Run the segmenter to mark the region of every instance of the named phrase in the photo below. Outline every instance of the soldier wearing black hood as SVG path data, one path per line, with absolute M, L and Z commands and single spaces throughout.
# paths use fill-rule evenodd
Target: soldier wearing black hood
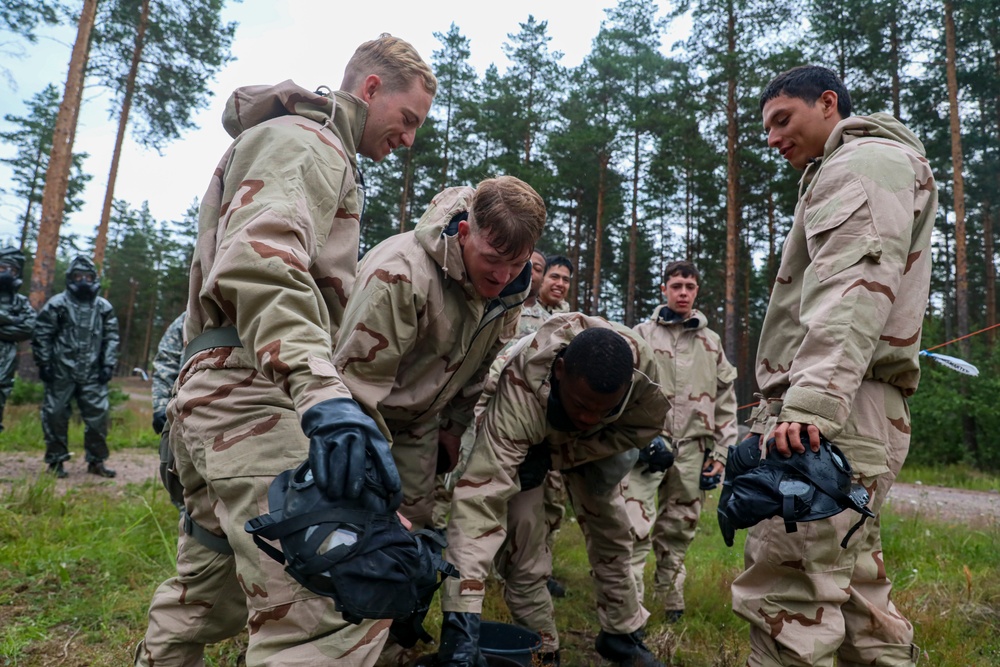
M 35 324 L 36 314 L 26 297 L 17 292 L 21 285 L 24 260 L 23 254 L 16 247 L 8 246 L 0 249 L 0 432 L 3 431 L 2 419 L 5 405 L 13 388 L 14 375 L 17 367 L 17 350 L 19 342 L 30 338 Z
M 45 459 L 50 471 L 60 478 L 68 476 L 62 463 L 70 458 L 67 436 L 71 399 L 75 398 L 85 427 L 84 442 L 89 473 L 105 477 L 114 477 L 116 473 L 104 464 L 109 455 L 106 440 L 109 405 L 108 386 L 118 359 L 119 347 L 118 323 L 111 303 L 98 295 L 100 284 L 94 263 L 88 257 L 76 256 L 66 271 L 67 290 L 51 298 L 39 312 L 32 340 L 33 353 L 45 391 L 41 414 L 46 447 Z

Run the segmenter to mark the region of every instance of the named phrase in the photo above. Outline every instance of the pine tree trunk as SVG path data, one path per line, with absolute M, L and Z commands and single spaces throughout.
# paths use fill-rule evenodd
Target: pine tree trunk
M 898 3 L 893 3 L 890 19 L 889 53 L 891 76 L 891 98 L 894 118 L 900 118 L 901 112 L 901 105 L 900 100 L 901 90 L 899 66 L 899 50 L 898 17 L 897 13 L 898 7 Z
M 402 190 L 400 194 L 399 217 L 399 232 L 402 233 L 406 231 L 406 225 L 408 221 L 408 199 L 412 174 L 412 160 L 413 152 L 412 148 L 407 148 L 404 152 L 405 156 L 403 164 L 403 179 Z
M 599 174 L 596 223 L 595 224 L 594 252 L 591 300 L 591 314 L 596 316 L 599 312 L 600 296 L 601 254 L 602 250 L 603 220 L 606 176 L 610 157 L 607 153 L 602 153 L 599 158 Z
M 40 309 L 51 291 L 56 265 L 56 255 L 68 188 L 69 175 L 72 165 L 72 151 L 82 98 L 84 79 L 89 52 L 90 38 L 96 15 L 97 0 L 84 0 L 78 30 L 69 65 L 64 94 L 57 117 L 53 135 L 53 144 L 46 175 L 35 260 L 33 266 L 29 298 L 32 305 L 36 310 Z
M 135 89 L 135 84 L 144 47 L 144 41 L 150 14 L 150 0 L 143 0 L 132 57 L 121 108 L 115 146 L 113 153 L 100 223 L 95 239 L 94 262 L 100 271 L 103 265 L 107 241 L 107 237 L 116 181 L 127 124 Z
M 737 294 L 739 223 L 738 197 L 739 167 L 737 156 L 738 124 L 738 110 L 736 90 L 737 83 L 735 75 L 730 64 L 726 105 L 727 123 L 727 193 L 726 216 L 726 259 L 724 349 L 729 360 L 737 359 L 739 344 L 739 330 L 737 312 Z M 728 52 L 731 58 L 736 58 L 736 37 L 735 12 L 730 1 L 728 21 Z
M 636 324 L 636 315 L 635 310 L 638 244 L 638 191 L 639 169 L 639 133 L 637 129 L 634 133 L 634 143 L 632 189 L 631 222 L 629 237 L 628 269 L 624 324 L 630 328 Z
M 948 89 L 951 148 L 953 167 L 953 187 L 955 222 L 955 258 L 956 280 L 956 300 L 958 335 L 963 336 L 969 333 L 968 287 L 965 207 L 962 144 L 957 93 L 958 88 L 956 66 L 956 36 L 951 0 L 945 0 L 947 89 Z M 963 352 L 967 354 L 968 342 L 962 341 Z
M 580 268 L 580 250 L 581 244 L 580 240 L 583 193 L 578 191 L 576 198 L 576 203 L 570 223 L 571 229 L 571 245 L 569 249 L 569 258 L 575 269 L 572 276 L 570 298 L 571 310 L 576 311 L 580 310 L 582 275 Z
M 995 247 L 993 221 L 993 209 L 987 201 L 987 205 L 984 209 L 983 220 L 984 252 L 985 258 L 985 287 L 986 309 L 986 326 L 993 326 L 996 322 L 996 268 L 994 260 Z M 991 329 L 986 333 L 991 348 L 996 340 L 996 329 Z

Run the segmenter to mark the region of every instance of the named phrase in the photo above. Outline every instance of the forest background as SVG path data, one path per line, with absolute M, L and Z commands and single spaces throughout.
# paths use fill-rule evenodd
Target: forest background
M 1000 470 L 1000 419 L 994 400 L 1000 386 L 1000 355 L 995 351 L 996 267 L 994 224 L 1000 201 L 1000 19 L 993 0 L 681 0 L 671 3 L 623 0 L 609 10 L 580 65 L 568 68 L 551 42 L 548 23 L 526 15 L 504 43 L 505 66 L 476 71 L 462 27 L 443 17 L 430 60 L 441 86 L 430 117 L 412 145 L 378 164 L 362 159 L 367 191 L 361 249 L 414 226 L 432 196 L 443 188 L 506 172 L 526 180 L 544 196 L 550 214 L 541 249 L 568 256 L 577 266 L 569 299 L 571 308 L 635 325 L 658 303 L 661 268 L 672 259 L 690 258 L 703 273 L 698 305 L 723 337 L 726 353 L 740 371 L 738 394 L 741 407 L 754 402 L 753 364 L 760 326 L 795 204 L 798 176 L 765 142 L 758 103 L 761 87 L 780 70 L 810 61 L 835 69 L 850 89 L 856 113 L 890 112 L 922 138 L 937 179 L 941 202 L 933 240 L 934 269 L 922 345 L 977 364 L 981 375 L 972 379 L 926 361 L 920 389 L 912 401 L 915 463 L 957 463 Z M 123 335 L 121 374 L 148 368 L 163 329 L 183 309 L 197 222 L 197 201 L 180 219 L 154 220 L 147 203 L 114 198 L 114 181 L 126 128 L 141 144 L 156 148 L 184 137 L 212 79 L 228 59 L 237 24 L 222 20 L 223 0 L 10 0 L 0 8 L 0 73 L 5 72 L 4 46 L 33 38 L 45 24 L 71 24 L 78 29 L 66 81 L 46 85 L 25 101 L 29 113 L 5 115 L 0 131 L 14 177 L 0 186 L 22 201 L 16 242 L 29 258 L 25 280 L 36 308 L 61 287 L 66 261 L 77 252 L 92 254 L 103 269 L 103 292 L 117 308 Z M 102 217 L 92 236 L 61 232 L 93 180 L 73 146 L 77 117 L 91 87 L 109 91 L 119 128 Z M 682 18 L 692 26 L 682 40 L 664 45 L 671 25 Z M 33 376 L 31 358 L 22 358 L 21 375 Z

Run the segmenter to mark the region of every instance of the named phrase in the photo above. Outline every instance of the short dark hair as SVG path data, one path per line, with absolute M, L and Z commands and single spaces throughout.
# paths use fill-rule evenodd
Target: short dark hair
M 573 275 L 574 269 L 572 262 L 566 257 L 561 255 L 557 255 L 547 255 L 545 268 L 543 273 L 547 274 L 552 266 L 561 266 L 566 267 L 569 271 L 570 275 Z
M 566 374 L 578 378 L 584 378 L 592 390 L 603 394 L 613 394 L 631 381 L 633 373 L 633 359 L 632 348 L 622 335 L 613 329 L 597 327 L 586 329 L 575 336 L 563 352 L 563 367 Z
M 852 105 L 849 93 L 840 78 L 831 70 L 822 66 L 802 65 L 785 71 L 773 78 L 765 87 L 760 97 L 760 110 L 762 111 L 766 103 L 782 94 L 791 97 L 801 99 L 812 106 L 827 89 L 834 92 L 838 95 L 837 109 L 842 119 L 846 119 L 851 115 Z
M 693 277 L 696 282 L 700 283 L 700 275 L 696 267 L 692 262 L 685 260 L 678 260 L 668 264 L 664 269 L 663 278 L 663 283 L 666 284 L 670 278 L 678 275 L 684 278 Z

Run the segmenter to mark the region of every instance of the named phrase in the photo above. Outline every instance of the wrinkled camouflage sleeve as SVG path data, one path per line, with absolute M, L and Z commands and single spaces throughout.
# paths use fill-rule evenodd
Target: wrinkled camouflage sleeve
M 389 430 L 379 412 L 379 406 L 392 390 L 401 361 L 416 345 L 418 333 L 418 314 L 426 305 L 426 297 L 416 293 L 408 276 L 389 275 L 377 268 L 370 273 L 363 271 L 346 308 L 338 342 L 335 363 L 338 371 L 354 397 L 374 419 L 384 433 L 389 437 Z
M 724 353 L 720 351 L 716 374 L 717 388 L 715 403 L 715 445 L 712 452 L 712 458 L 726 464 L 729 446 L 736 444 L 738 435 L 737 414 L 737 400 L 734 385 L 737 375 L 735 367 L 729 362 Z
M 103 323 L 101 347 L 98 366 L 108 366 L 113 367 L 117 365 L 119 358 L 120 344 L 119 325 L 114 309 L 108 301 L 102 299 L 101 303 Z
M 522 306 L 518 306 L 505 313 L 501 336 L 495 341 L 485 356 L 480 367 L 472 378 L 456 395 L 443 410 L 443 423 L 445 430 L 460 436 L 472 421 L 474 409 L 482 391 L 491 366 L 499 353 L 507 344 L 517 330 Z
M 0 309 L 0 341 L 17 342 L 31 338 L 35 324 L 37 316 L 28 299 L 24 295 L 15 294 L 11 302 L 6 308 Z
M 505 381 L 500 384 L 479 416 L 475 443 L 465 472 L 455 488 L 448 530 L 448 560 L 457 566 L 461 578 L 446 580 L 442 589 L 442 610 L 481 613 L 486 581 L 493 559 L 506 538 L 508 501 L 520 490 L 517 471 L 531 445 L 541 443 L 545 436 L 545 416 L 535 397 L 524 383 Z M 503 373 L 512 373 L 508 367 Z
M 58 311 L 52 304 L 52 299 L 42 307 L 38 314 L 32 336 L 32 350 L 34 360 L 37 366 L 49 366 L 52 361 L 53 347 L 58 327 Z
M 806 240 L 812 269 L 805 274 L 800 303 L 802 321 L 807 331 L 791 362 L 790 387 L 786 392 L 779 421 L 815 424 L 826 438 L 835 439 L 845 425 L 854 397 L 870 365 L 906 269 L 915 214 L 900 202 L 913 201 L 916 175 L 905 153 L 876 144 L 859 147 L 849 159 L 831 159 L 814 183 L 810 194 L 803 202 Z M 877 165 L 884 182 L 853 172 L 855 165 Z
M 179 373 L 183 354 L 183 334 L 184 314 L 175 319 L 168 327 L 161 339 L 152 363 L 153 368 L 152 377 L 152 405 L 154 413 L 165 411 L 171 395 L 173 385 Z
M 255 369 L 290 395 L 299 415 L 322 400 L 349 396 L 332 363 L 332 324 L 319 285 L 309 269 L 332 233 L 336 233 L 336 215 L 350 167 L 343 154 L 315 129 L 302 122 L 277 126 L 259 126 L 241 135 L 222 174 L 224 192 L 233 194 L 230 201 L 222 203 L 221 217 L 226 220 L 225 231 L 204 286 L 235 325 L 243 346 L 253 353 Z

